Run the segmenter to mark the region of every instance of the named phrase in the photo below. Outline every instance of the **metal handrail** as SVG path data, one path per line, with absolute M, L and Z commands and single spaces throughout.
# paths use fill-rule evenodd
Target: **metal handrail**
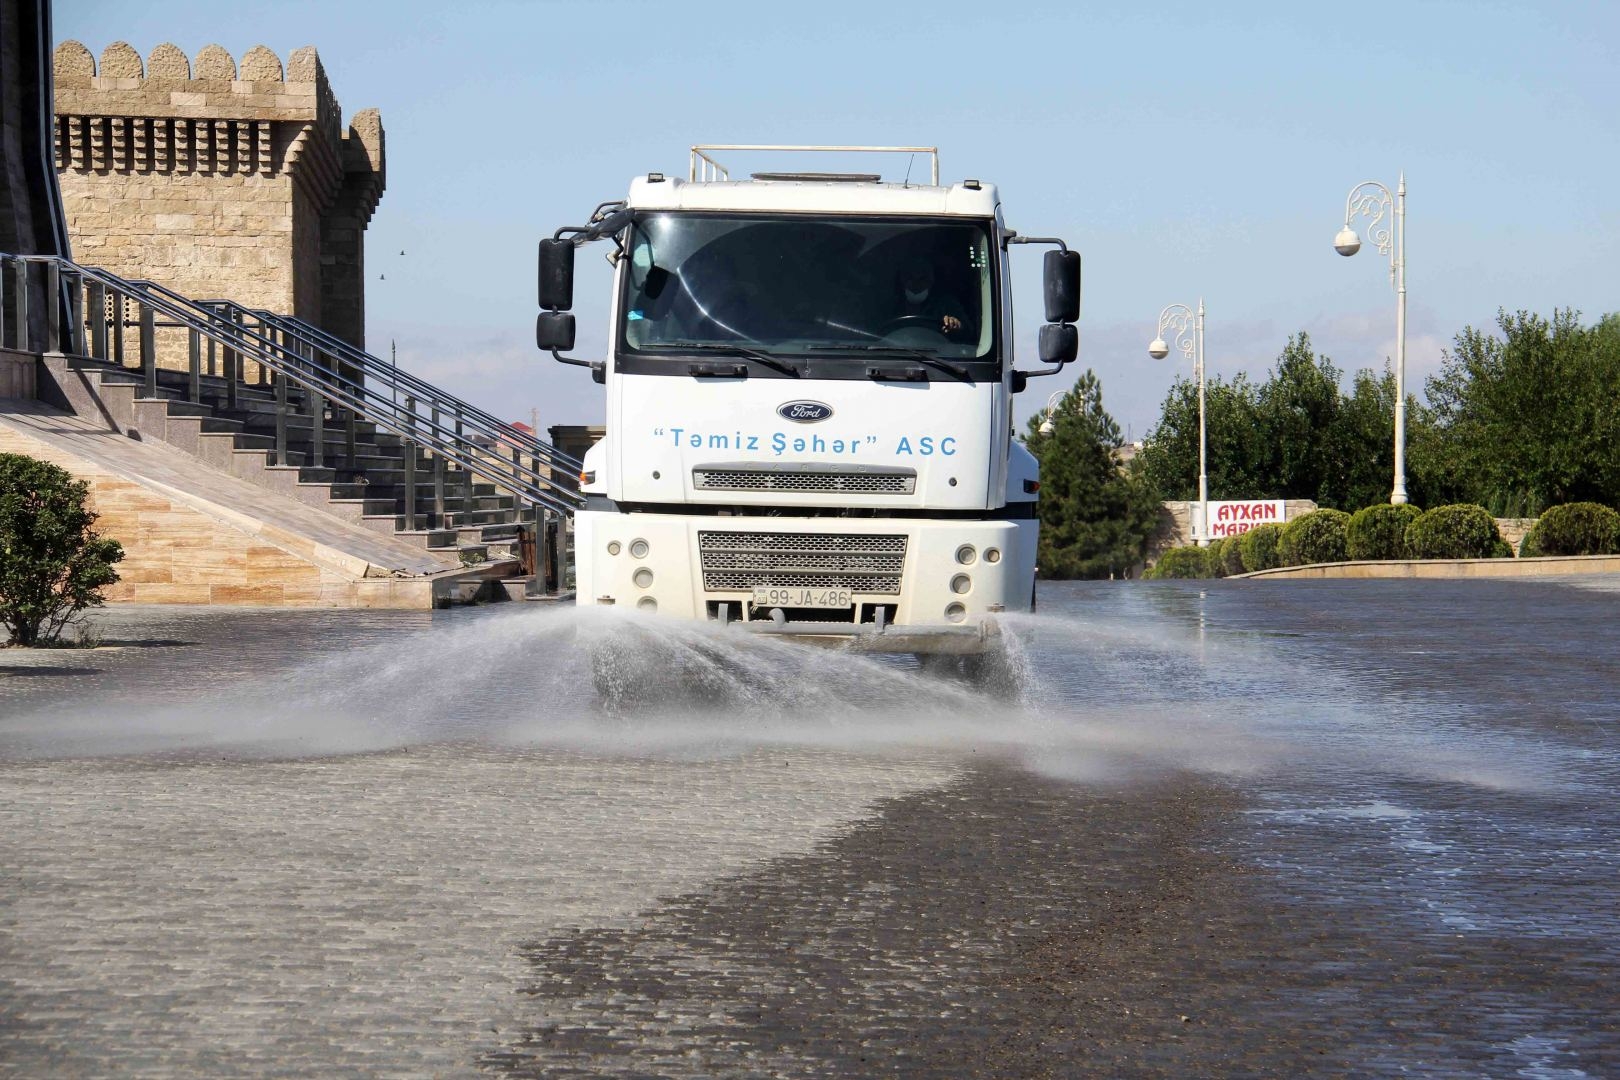
M 66 306 L 74 351 L 87 356 L 77 293 L 63 277 L 93 284 L 144 307 L 140 320 L 142 365 L 149 392 L 156 393 L 156 366 L 153 313 L 159 313 L 192 334 L 193 387 L 197 382 L 197 339 L 206 339 L 226 349 L 227 365 L 237 357 L 232 379 L 241 371 L 239 358 L 246 358 L 277 375 L 278 403 L 285 403 L 285 384 L 300 386 L 313 398 L 312 414 L 319 428 L 327 401 L 402 439 L 410 447 L 420 446 L 443 460 L 539 506 L 569 515 L 584 502 L 576 490 L 558 484 L 550 469 L 541 473 L 537 455 L 531 455 L 532 466 L 521 465 L 521 450 L 513 445 L 511 462 L 470 452 L 464 435 L 434 417 L 417 414 L 412 396 L 402 404 L 320 362 L 320 348 L 306 356 L 272 337 L 281 331 L 266 324 L 262 334 L 236 320 L 238 310 L 224 311 L 188 299 L 154 282 L 128 279 L 55 256 L 23 256 L 0 254 L 0 261 L 17 264 L 17 295 L 26 306 L 27 273 L 19 268 L 37 264 L 47 267 L 60 302 Z M 53 314 L 48 328 L 48 350 L 60 346 L 60 317 Z M 285 411 L 278 411 L 278 452 L 285 449 Z M 578 465 L 572 458 L 548 447 L 556 465 Z M 474 408 L 436 391 L 441 406 Z M 407 483 L 407 513 L 413 517 L 414 489 Z M 414 448 L 406 453 L 406 473 L 414 472 Z M 18 344 L 24 345 L 25 321 L 18 330 Z M 323 460 L 325 450 L 312 439 L 312 447 Z M 121 317 L 114 329 L 121 339 L 124 324 Z M 104 328 L 96 336 L 104 349 Z
M 400 383 L 402 389 L 410 389 L 420 398 L 435 402 L 476 422 L 490 434 L 517 446 L 525 452 L 577 474 L 582 467 L 582 462 L 538 438 L 538 433 L 526 432 L 474 405 L 447 393 L 434 385 L 347 342 L 295 316 L 286 316 L 254 308 L 252 313 L 270 324 L 329 354 L 334 354 L 388 383 Z
M 926 146 L 814 145 L 784 144 L 699 144 L 691 147 L 689 166 L 689 182 L 709 182 L 715 179 L 729 180 L 729 170 L 709 154 L 710 151 L 845 153 L 925 153 L 931 156 L 931 186 L 938 186 L 940 174 L 938 148 Z
M 159 284 L 144 281 L 138 283 L 179 303 L 214 309 L 230 315 L 250 316 L 324 354 L 333 355 L 375 377 L 386 387 L 407 392 L 420 403 L 425 402 L 461 418 L 486 435 L 574 475 L 583 467 L 580 461 L 485 411 L 294 316 L 285 316 L 263 309 L 250 308 L 230 300 L 191 300 Z
M 355 410 L 367 419 L 401 437 L 419 442 L 475 473 L 503 486 L 514 487 L 504 471 L 478 467 L 459 450 L 466 440 L 463 433 L 415 410 L 418 403 L 411 394 L 406 396 L 406 406 L 402 408 L 391 394 L 387 396 L 299 353 L 272 339 L 242 327 L 238 332 L 255 338 L 262 348 L 272 348 L 312 366 L 325 383 L 345 389 L 371 405 Z M 517 493 L 548 504 L 552 509 L 569 512 L 580 504 L 577 492 L 556 484 L 553 477 L 514 462 L 508 466 L 516 480 L 528 482 L 529 488 L 542 484 L 545 490 L 518 489 Z M 128 283 L 172 298 L 173 303 L 198 307 L 210 314 L 216 314 L 207 302 L 191 301 L 149 280 Z M 442 408 L 453 410 L 459 401 L 438 391 Z M 554 450 L 551 455 L 572 465 L 577 474 L 578 462 Z M 560 493 L 568 506 L 551 505 Z M 431 432 L 437 439 L 422 439 L 422 432 Z M 238 326 L 227 318 L 218 315 L 227 326 Z M 233 303 L 231 307 L 245 313 L 255 314 Z

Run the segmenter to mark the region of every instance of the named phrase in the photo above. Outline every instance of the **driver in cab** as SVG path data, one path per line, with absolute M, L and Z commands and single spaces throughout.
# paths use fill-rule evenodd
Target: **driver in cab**
M 948 338 L 953 338 L 963 330 L 963 310 L 944 291 L 938 288 L 932 263 L 924 258 L 917 257 L 907 260 L 898 274 L 900 302 L 896 323 L 930 327 Z

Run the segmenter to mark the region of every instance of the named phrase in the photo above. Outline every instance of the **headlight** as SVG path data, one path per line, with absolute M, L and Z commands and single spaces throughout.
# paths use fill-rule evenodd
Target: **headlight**
M 650 549 L 648 542 L 643 539 L 637 539 L 632 541 L 629 548 L 631 556 L 637 559 L 645 559 L 649 553 Z
M 960 595 L 968 593 L 971 588 L 971 578 L 966 574 L 957 574 L 951 579 L 950 586 L 952 592 Z
M 959 623 L 965 620 L 966 616 L 966 609 L 964 605 L 958 602 L 954 602 L 945 607 L 945 616 L 949 622 Z
M 955 556 L 957 562 L 962 565 L 970 565 L 975 561 L 977 553 L 975 548 L 970 544 L 963 544 L 957 550 Z
M 633 581 L 636 586 L 641 589 L 647 589 L 652 586 L 654 579 L 653 571 L 649 568 L 645 567 L 640 567 L 633 573 Z

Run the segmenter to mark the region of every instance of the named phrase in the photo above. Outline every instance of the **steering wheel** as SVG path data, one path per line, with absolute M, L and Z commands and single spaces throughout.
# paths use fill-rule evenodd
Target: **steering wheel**
M 924 328 L 933 330 L 943 336 L 942 324 L 944 316 L 937 316 L 914 314 L 907 314 L 893 318 L 883 325 L 881 332 L 885 334 L 898 330 L 914 327 Z

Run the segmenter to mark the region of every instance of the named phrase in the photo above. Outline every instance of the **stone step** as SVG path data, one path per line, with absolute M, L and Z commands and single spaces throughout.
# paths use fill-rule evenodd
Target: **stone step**
M 464 527 L 516 524 L 518 520 L 516 507 L 502 507 L 466 510 L 462 509 L 450 510 L 447 505 L 447 525 L 459 528 Z
M 430 529 L 425 516 L 419 514 L 415 529 L 405 529 L 403 516 L 389 515 L 385 516 L 365 515 L 360 523 L 376 531 L 394 535 L 403 540 L 417 544 L 427 550 L 436 551 L 456 549 L 456 535 L 453 529 Z
M 444 528 L 457 528 L 467 525 L 498 525 L 517 522 L 516 511 L 511 509 L 477 510 L 468 511 L 463 509 L 459 503 L 446 499 Z M 402 503 L 391 500 L 341 500 L 346 503 L 358 503 L 366 515 L 381 516 L 390 515 L 403 516 L 405 509 Z M 418 515 L 433 514 L 432 501 L 418 501 L 415 511 Z
M 447 523 L 447 527 L 453 528 L 466 542 L 496 544 L 517 544 L 522 524 L 514 520 L 510 521 L 470 525 Z
M 503 579 L 500 584 L 509 600 L 518 601 L 528 600 L 539 588 L 535 575 L 522 575 Z
M 351 499 L 385 499 L 402 500 L 405 492 L 402 478 L 393 482 L 371 481 L 381 473 L 377 472 L 355 474 L 343 468 L 335 468 L 338 477 L 332 483 L 334 498 Z M 512 498 L 501 494 L 492 484 L 475 483 L 472 487 L 473 498 Z M 434 488 L 431 478 L 424 481 L 419 471 L 416 485 L 417 499 L 432 498 Z M 460 483 L 446 484 L 446 497 L 462 497 L 467 489 Z

